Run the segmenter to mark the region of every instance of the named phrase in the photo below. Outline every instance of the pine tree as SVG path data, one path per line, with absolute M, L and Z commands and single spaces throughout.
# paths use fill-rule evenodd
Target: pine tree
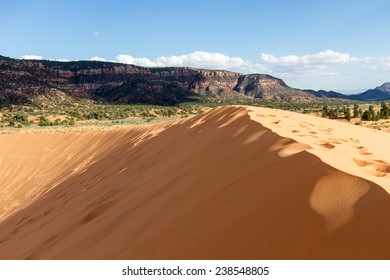
M 388 119 L 390 114 L 390 110 L 386 103 L 384 102 L 381 103 L 380 118 L 384 119 Z
M 369 121 L 374 121 L 375 119 L 375 114 L 374 107 L 375 106 L 371 105 L 369 107 L 368 113 L 369 111 Z
M 358 118 L 360 115 L 359 105 L 358 104 L 354 104 L 353 111 L 353 116 L 354 118 Z
M 329 114 L 329 110 L 327 105 L 324 105 L 322 111 L 322 117 L 327 118 Z
M 345 117 L 347 121 L 350 121 L 351 119 L 351 113 L 349 108 L 347 108 L 344 112 Z

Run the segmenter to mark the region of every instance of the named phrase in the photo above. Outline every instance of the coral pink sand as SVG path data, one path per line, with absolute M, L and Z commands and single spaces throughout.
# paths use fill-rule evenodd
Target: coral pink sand
M 390 174 L 390 135 L 334 121 L 277 110 L 249 107 L 220 107 L 186 120 L 97 132 L 0 136 L 0 259 L 390 259 Z

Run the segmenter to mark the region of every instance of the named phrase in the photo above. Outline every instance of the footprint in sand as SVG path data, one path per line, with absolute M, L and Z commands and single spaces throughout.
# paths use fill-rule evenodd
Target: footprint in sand
M 350 141 L 341 138 L 331 137 L 327 139 L 332 143 L 338 144 L 345 143 L 349 142 Z
M 334 131 L 330 128 L 326 127 L 321 127 L 318 129 L 322 132 L 325 132 L 326 134 L 330 134 L 330 132 Z
M 373 163 L 365 160 L 361 160 L 356 158 L 353 158 L 354 161 L 358 166 L 363 167 L 367 166 L 372 164 Z
M 390 172 L 390 164 L 387 163 L 387 162 L 379 160 L 375 160 L 372 166 L 376 169 L 375 170 L 380 172 L 383 173 L 389 174 Z
M 310 123 L 306 122 L 302 122 L 305 124 L 307 125 L 305 126 L 314 127 L 314 125 Z
M 92 210 L 82 219 L 81 223 L 84 224 L 85 224 L 93 220 L 102 214 L 111 207 L 114 203 L 112 202 L 107 202 L 109 203 L 105 203 L 96 207 Z
M 359 146 L 355 148 L 358 150 L 359 150 L 359 154 L 362 155 L 368 155 L 373 154 L 369 152 L 366 150 L 368 149 L 362 146 Z
M 386 175 L 390 173 L 390 164 L 384 161 L 380 160 L 373 160 L 373 161 L 354 158 L 353 159 L 357 166 L 361 167 L 366 169 L 366 173 L 378 177 L 383 177 L 388 176 Z
M 327 149 L 331 149 L 335 148 L 335 145 L 331 145 L 333 144 L 327 142 L 320 144 L 320 146 L 326 148 Z

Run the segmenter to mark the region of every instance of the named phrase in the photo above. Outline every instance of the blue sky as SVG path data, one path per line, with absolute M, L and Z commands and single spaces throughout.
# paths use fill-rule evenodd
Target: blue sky
M 380 0 L 355 1 L 311 0 L 281 1 L 243 0 L 239 1 L 203 0 L 193 1 L 159 0 L 126 1 L 122 0 L 99 1 L 51 0 L 0 0 L 0 54 L 16 58 L 23 58 L 75 60 L 88 59 L 105 60 L 149 66 L 188 66 L 223 69 L 248 73 L 252 72 L 267 73 L 283 79 L 292 87 L 334 90 L 357 90 L 371 88 L 390 80 L 390 39 L 388 35 L 390 24 L 390 1 Z

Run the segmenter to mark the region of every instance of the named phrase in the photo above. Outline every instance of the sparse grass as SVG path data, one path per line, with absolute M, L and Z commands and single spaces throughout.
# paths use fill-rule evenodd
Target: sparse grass
M 27 132 L 50 131 L 56 127 L 60 130 L 72 131 L 71 127 L 75 127 L 75 130 L 85 129 L 88 130 L 90 126 L 102 127 L 121 126 L 163 121 L 171 119 L 178 119 L 201 113 L 206 107 L 199 104 L 181 104 L 177 106 L 135 105 L 121 104 L 117 105 L 111 104 L 101 104 L 90 102 L 67 102 L 69 103 L 52 104 L 52 103 L 29 106 L 18 106 L 14 105 L 4 106 L 0 109 L 0 134 L 16 133 L 22 129 Z M 44 127 L 49 129 L 42 129 Z
M 155 123 L 176 120 L 180 119 L 180 115 L 176 115 L 178 116 L 162 117 L 150 119 L 143 119 L 139 118 L 135 119 L 111 120 L 102 120 L 100 121 L 92 120 L 81 122 L 75 125 L 69 126 L 71 125 L 46 126 L 32 125 L 28 127 L 24 127 L 20 128 L 7 126 L 3 127 L 0 126 L 0 134 L 14 134 L 25 133 L 29 134 L 42 133 L 54 133 L 77 132 L 82 132 L 101 131 L 126 127 L 133 125 L 141 125 L 149 123 Z

